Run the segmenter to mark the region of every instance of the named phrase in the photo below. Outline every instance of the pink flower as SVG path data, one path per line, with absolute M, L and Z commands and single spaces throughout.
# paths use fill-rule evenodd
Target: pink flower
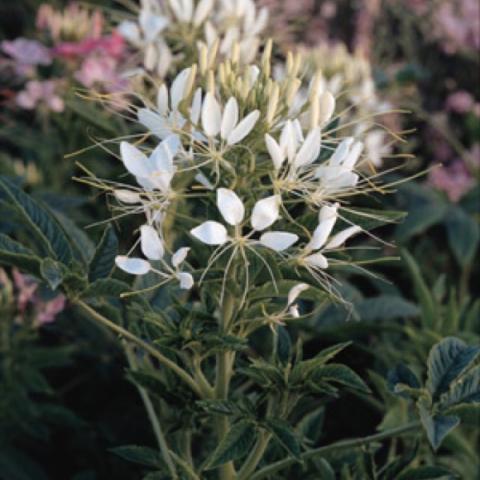
M 93 56 L 85 59 L 82 63 L 80 70 L 77 71 L 74 76 L 80 83 L 89 88 L 93 87 L 96 84 L 100 84 L 108 90 L 111 91 L 116 91 L 121 90 L 126 87 L 126 82 L 119 75 L 117 71 L 117 62 L 113 57 Z
M 17 105 L 26 110 L 34 110 L 39 104 L 43 104 L 50 110 L 56 112 L 62 112 L 64 109 L 64 103 L 62 99 L 55 91 L 58 85 L 58 82 L 54 80 L 41 81 L 35 80 L 27 82 L 25 89 L 17 94 L 16 101 Z
M 37 304 L 37 311 L 36 315 L 34 319 L 34 326 L 42 326 L 46 324 L 51 323 L 55 320 L 56 316 L 64 310 L 66 305 L 66 300 L 64 295 L 60 294 L 53 299 L 46 302 L 41 302 Z
M 461 159 L 457 159 L 449 165 L 444 167 L 442 166 L 431 170 L 428 177 L 428 183 L 435 188 L 439 190 L 444 191 L 452 202 L 458 202 L 463 195 L 474 186 L 475 182 L 464 163 Z
M 114 32 L 110 35 L 98 38 L 89 38 L 76 42 L 63 42 L 56 45 L 53 50 L 54 54 L 61 57 L 66 57 L 87 56 L 94 53 L 100 53 L 111 57 L 118 58 L 123 55 L 125 48 L 124 39 L 116 32 Z
M 51 57 L 49 49 L 39 42 L 35 40 L 30 40 L 23 38 L 18 38 L 12 41 L 8 41 L 6 40 L 1 42 L 1 48 L 3 52 L 7 54 L 20 64 L 29 65 L 49 65 L 51 62 Z
M 446 104 L 446 108 L 451 111 L 462 114 L 470 112 L 474 108 L 475 102 L 473 96 L 468 92 L 463 90 L 459 90 L 451 94 L 447 97 Z

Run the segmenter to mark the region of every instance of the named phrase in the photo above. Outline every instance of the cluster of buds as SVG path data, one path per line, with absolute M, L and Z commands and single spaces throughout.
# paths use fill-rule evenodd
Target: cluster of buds
M 219 285 L 218 296 L 221 304 L 229 278 L 234 274 L 245 299 L 255 282 L 250 270 L 253 263 L 262 265 L 275 287 L 279 268 L 289 269 L 302 286 L 308 278 L 336 297 L 335 281 L 328 271 L 331 266 L 344 263 L 345 242 L 363 231 L 341 214 L 346 198 L 372 188 L 373 181 L 356 168 L 365 155 L 362 135 L 342 136 L 342 115 L 336 114 L 336 97 L 327 88 L 319 92 L 322 77 L 319 71 L 306 85 L 301 73 L 305 68 L 301 54 L 289 55 L 283 77 L 274 79 L 271 62 L 272 43 L 268 41 L 258 64 L 244 65 L 238 55 L 222 60 L 216 47 L 205 48 L 196 63 L 178 73 L 171 82 L 165 82 L 158 88 L 156 106 L 145 100 L 145 105 L 136 107 L 138 126 L 143 130 L 139 142 L 121 141 L 119 157 L 136 184 L 96 180 L 96 184 L 109 192 L 116 199 L 118 217 L 130 214 L 140 215 L 145 219 L 138 238 L 128 255 L 117 256 L 116 265 L 132 275 L 156 274 L 159 278 L 158 286 L 173 280 L 185 291 L 206 281 Z M 298 310 L 291 301 L 284 315 L 297 316 Z M 144 258 L 134 256 L 133 251 L 139 243 Z M 240 44 L 234 42 L 232 49 L 238 53 Z M 303 291 L 293 290 L 292 298 Z M 350 132 L 350 117 L 346 128 Z
M 230 56 L 234 47 L 238 49 L 238 54 L 243 63 L 248 63 L 254 60 L 260 44 L 260 35 L 267 25 L 268 17 L 267 8 L 257 9 L 253 0 L 201 0 L 196 3 L 192 0 L 170 0 L 163 2 L 156 0 L 142 0 L 137 19 L 123 21 L 119 26 L 119 31 L 130 44 L 140 52 L 143 58 L 143 66 L 147 71 L 163 77 L 175 66 L 188 64 L 196 58 L 199 49 L 215 49 L 223 57 Z

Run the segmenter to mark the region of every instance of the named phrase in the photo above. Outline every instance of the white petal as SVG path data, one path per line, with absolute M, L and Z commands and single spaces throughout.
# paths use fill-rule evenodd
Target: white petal
M 207 221 L 191 230 L 190 233 L 199 240 L 206 244 L 211 245 L 221 245 L 225 243 L 228 239 L 227 231 L 223 224 L 213 221 Z
M 115 197 L 121 202 L 127 204 L 134 204 L 139 203 L 141 202 L 141 198 L 139 194 L 130 190 L 124 189 L 115 189 L 113 193 L 114 193 Z
M 340 143 L 336 148 L 334 152 L 329 161 L 330 166 L 338 166 L 344 161 L 348 154 L 350 147 L 354 141 L 354 137 L 348 137 L 343 139 Z
M 261 235 L 260 239 L 260 243 L 265 246 L 275 251 L 280 252 L 287 249 L 295 243 L 299 239 L 298 235 L 287 232 L 277 231 L 273 231 L 271 232 L 267 232 Z
M 202 102 L 202 92 L 201 87 L 197 88 L 193 97 L 190 114 L 190 118 L 193 124 L 197 125 L 200 117 Z
M 143 108 L 138 110 L 137 116 L 140 123 L 143 125 L 155 135 L 162 139 L 163 138 L 170 134 L 170 129 L 164 117 L 146 108 Z
M 122 141 L 120 145 L 120 150 L 121 158 L 125 166 L 130 173 L 136 176 L 141 177 L 147 177 L 151 171 L 148 160 L 145 154 L 136 147 L 128 142 Z
M 271 225 L 278 219 L 279 215 L 279 209 L 281 200 L 279 195 L 275 195 L 266 198 L 259 201 L 255 204 L 252 212 L 251 221 L 252 226 L 256 231 L 261 231 L 267 228 Z
M 285 159 L 285 156 L 282 150 L 278 144 L 275 139 L 268 134 L 265 134 L 265 140 L 267 148 L 271 158 L 274 165 L 274 169 L 277 171 L 280 169 Z
M 179 272 L 178 274 L 177 272 L 177 277 L 180 282 L 180 288 L 188 290 L 192 288 L 194 284 L 194 280 L 191 274 L 187 272 Z
M 168 112 L 169 108 L 168 99 L 168 90 L 166 85 L 165 83 L 160 86 L 160 87 L 157 93 L 157 108 L 159 112 L 162 116 L 166 116 Z
M 244 118 L 240 122 L 233 130 L 228 137 L 227 142 L 230 145 L 236 144 L 245 138 L 251 131 L 255 125 L 259 118 L 260 113 L 257 109 L 249 114 Z
M 140 227 L 141 237 L 141 249 L 144 255 L 150 260 L 159 260 L 163 257 L 164 253 L 164 248 L 161 240 L 156 230 L 152 226 L 148 225 L 143 225 Z
M 332 205 L 326 205 L 321 208 L 319 212 L 319 222 L 326 221 L 324 220 L 330 219 L 333 217 L 337 218 L 337 213 L 339 205 L 340 204 L 336 203 Z
M 335 99 L 333 95 L 329 91 L 325 91 L 320 98 L 320 123 L 322 124 L 328 122 L 332 116 L 335 109 Z
M 362 142 L 358 141 L 356 141 L 351 147 L 349 152 L 347 156 L 344 160 L 342 164 L 342 166 L 350 170 L 352 170 L 357 162 L 361 153 L 362 153 L 364 146 Z
M 182 263 L 183 263 L 187 256 L 190 249 L 190 247 L 181 247 L 173 254 L 171 259 L 171 263 L 174 268 L 176 268 Z
M 119 34 L 128 41 L 134 44 L 138 44 L 141 40 L 140 35 L 140 31 L 137 23 L 130 21 L 122 21 L 117 27 L 116 29 Z
M 222 188 L 217 189 L 217 206 L 225 221 L 231 225 L 238 225 L 242 222 L 244 218 L 245 210 L 243 203 L 233 190 Z
M 196 8 L 193 20 L 193 25 L 198 26 L 202 24 L 209 14 L 213 6 L 214 0 L 200 0 Z
M 171 110 L 177 110 L 179 104 L 184 98 L 186 84 L 188 80 L 191 71 L 191 67 L 184 69 L 178 74 L 174 80 L 170 89 L 171 101 Z
M 341 231 L 332 237 L 332 238 L 326 246 L 324 250 L 334 249 L 340 246 L 348 239 L 361 231 L 361 227 L 355 225 Z
M 203 186 L 209 190 L 214 190 L 214 186 L 213 185 L 207 177 L 201 172 L 194 177 L 202 186 Z
M 202 112 L 202 123 L 203 129 L 207 136 L 211 137 L 215 136 L 219 133 L 221 126 L 222 117 L 220 107 L 217 101 L 213 95 L 209 92 L 207 92 L 203 103 Z
M 322 247 L 325 243 L 330 235 L 333 228 L 336 222 L 337 216 L 337 211 L 336 207 L 324 206 L 321 210 L 319 216 L 320 223 L 316 228 L 311 239 L 306 248 L 309 250 L 316 250 Z
M 309 285 L 308 285 L 304 283 L 300 283 L 291 288 L 288 294 L 288 297 L 287 306 L 290 306 L 298 297 L 301 293 L 309 288 Z
M 136 275 L 143 275 L 149 272 L 151 267 L 148 261 L 138 258 L 130 258 L 126 256 L 118 256 L 115 258 L 115 262 L 118 268 L 128 273 Z
M 285 125 L 282 130 L 280 138 L 280 147 L 284 153 L 288 158 L 289 163 L 292 162 L 296 153 L 297 145 L 297 135 L 291 121 L 288 119 Z
M 168 172 L 174 172 L 173 157 L 167 143 L 162 142 L 154 149 L 149 158 L 152 166 L 156 170 L 160 170 Z
M 299 167 L 308 165 L 315 161 L 318 156 L 320 152 L 321 141 L 321 137 L 320 128 L 318 127 L 310 131 L 305 140 L 302 146 L 296 156 L 294 162 L 294 167 Z
M 289 309 L 289 313 L 292 317 L 296 318 L 300 317 L 299 308 L 298 310 L 298 305 L 291 305 Z
M 318 252 L 303 258 L 305 259 L 303 260 L 308 264 L 314 267 L 321 268 L 319 269 L 324 269 L 328 268 L 328 261 L 326 257 L 322 254 Z
M 239 112 L 237 100 L 234 97 L 230 97 L 225 106 L 222 118 L 221 127 L 221 138 L 226 139 L 237 124 Z

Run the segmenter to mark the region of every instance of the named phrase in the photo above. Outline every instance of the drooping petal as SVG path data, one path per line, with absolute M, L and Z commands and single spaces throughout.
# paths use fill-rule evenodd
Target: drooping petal
M 199 240 L 206 244 L 211 245 L 221 245 L 228 241 L 228 236 L 226 228 L 221 224 L 215 221 L 207 221 L 192 229 L 190 233 Z
M 324 250 L 329 250 L 337 248 L 343 244 L 348 239 L 362 230 L 361 227 L 354 225 L 343 230 L 333 236 L 326 246 Z
M 313 267 L 318 267 L 316 268 L 324 269 L 328 268 L 328 261 L 326 257 L 322 254 L 318 252 L 305 257 L 304 258 L 304 262 Z
M 217 101 L 213 95 L 209 92 L 207 92 L 204 99 L 202 110 L 202 125 L 203 129 L 207 136 L 212 137 L 216 136 L 220 131 L 222 119 L 221 110 L 219 105 Z
M 170 89 L 171 101 L 171 110 L 177 110 L 179 103 L 184 99 L 186 85 L 191 71 L 191 67 L 184 69 L 178 74 L 174 80 Z
M 250 112 L 245 118 L 243 118 L 240 122 L 233 130 L 229 135 L 227 141 L 228 145 L 233 145 L 243 140 L 251 131 L 255 125 L 259 118 L 260 114 L 261 113 L 257 110 Z
M 325 91 L 320 98 L 320 124 L 323 124 L 329 121 L 332 116 L 335 109 L 335 99 L 333 95 L 329 91 Z
M 187 256 L 190 249 L 190 247 L 181 247 L 173 254 L 171 259 L 171 263 L 174 268 L 176 268 L 182 263 L 183 263 Z
M 166 84 L 164 82 L 159 88 L 157 94 L 157 107 L 158 111 L 162 116 L 166 116 L 169 110 L 168 91 Z
M 163 257 L 164 253 L 164 248 L 161 240 L 156 230 L 152 226 L 148 225 L 142 225 L 140 228 L 141 236 L 140 234 L 141 245 L 141 249 L 144 255 L 150 260 L 159 260 Z
M 273 231 L 271 232 L 267 232 L 261 235 L 260 239 L 260 243 L 268 248 L 278 252 L 285 250 L 294 244 L 298 239 L 298 235 L 292 233 L 280 231 Z
M 193 20 L 193 24 L 197 27 L 203 23 L 209 14 L 212 8 L 213 8 L 214 0 L 200 0 L 195 10 Z
M 143 108 L 139 109 L 137 115 L 138 121 L 155 135 L 161 139 L 162 139 L 169 135 L 171 132 L 167 122 L 165 118 L 149 109 Z
M 307 250 L 316 250 L 320 248 L 324 245 L 328 238 L 336 222 L 337 216 L 337 206 L 325 206 L 320 210 L 319 219 L 319 224 L 316 228 L 310 241 L 307 245 Z
M 141 198 L 139 194 L 130 190 L 124 189 L 115 189 L 113 192 L 115 197 L 121 202 L 127 204 L 134 204 L 139 203 L 141 202 Z
M 305 140 L 302 146 L 296 156 L 293 164 L 296 168 L 308 165 L 314 162 L 318 156 L 320 152 L 321 142 L 321 137 L 320 128 L 318 127 L 310 131 Z
M 186 272 L 179 272 L 178 274 L 177 272 L 177 277 L 180 283 L 180 288 L 182 289 L 189 290 L 193 287 L 194 283 L 194 281 L 193 277 L 190 273 Z
M 242 222 L 244 218 L 245 210 L 243 203 L 233 190 L 222 188 L 217 189 L 217 206 L 225 221 L 231 225 L 238 225 Z
M 129 274 L 138 275 L 143 275 L 149 272 L 151 267 L 148 261 L 138 258 L 130 258 L 126 256 L 116 256 L 115 261 L 117 267 Z
M 136 147 L 128 142 L 122 141 L 120 145 L 120 150 L 121 158 L 125 166 L 130 173 L 136 176 L 141 177 L 147 177 L 151 171 L 148 160 L 145 154 Z
M 285 125 L 282 130 L 280 138 L 280 146 L 282 150 L 287 157 L 290 164 L 295 156 L 297 148 L 297 134 L 293 125 L 291 121 L 288 119 Z
M 362 153 L 364 146 L 362 142 L 358 141 L 356 141 L 351 147 L 349 152 L 341 165 L 349 170 L 352 170 L 357 162 L 361 153 Z
M 200 87 L 196 89 L 196 90 L 193 97 L 190 114 L 190 118 L 193 124 L 197 125 L 199 121 L 200 117 L 202 102 L 202 91 Z
M 287 305 L 288 306 L 292 305 L 301 293 L 309 288 L 309 285 L 304 283 L 300 283 L 291 288 L 288 294 L 288 298 Z
M 254 230 L 261 231 L 267 228 L 277 220 L 279 216 L 279 209 L 281 200 L 279 195 L 274 195 L 258 201 L 254 206 L 251 218 L 251 224 Z
M 278 144 L 275 139 L 268 134 L 265 134 L 265 140 L 267 148 L 271 158 L 274 165 L 274 169 L 277 171 L 280 169 L 285 159 L 285 155 L 284 153 Z
M 221 137 L 226 140 L 238 122 L 239 109 L 237 100 L 233 97 L 230 97 L 225 106 L 222 118 L 221 127 Z

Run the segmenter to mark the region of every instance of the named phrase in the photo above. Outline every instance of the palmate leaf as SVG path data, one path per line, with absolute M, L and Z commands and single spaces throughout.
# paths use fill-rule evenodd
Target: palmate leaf
M 22 219 L 29 228 L 29 232 L 35 237 L 40 253 L 44 256 L 53 258 L 67 265 L 72 262 L 72 251 L 66 235 L 58 222 L 45 206 L 34 200 L 20 189 L 10 180 L 3 176 L 0 176 L 0 189 L 5 195 L 7 204 L 11 204 Z
M 273 435 L 275 439 L 279 442 L 286 451 L 296 459 L 300 462 L 300 455 L 301 451 L 300 444 L 297 437 L 295 433 L 288 423 L 279 419 L 275 419 L 271 418 L 266 421 L 266 426 Z
M 445 406 L 451 406 L 464 403 L 480 403 L 480 366 L 477 366 L 467 373 L 454 383 L 450 390 L 442 399 L 442 404 Z
M 0 233 L 0 262 L 9 265 L 14 266 L 22 270 L 37 276 L 40 274 L 40 258 L 35 255 L 35 253 L 18 242 L 15 241 L 6 235 Z
M 92 282 L 109 276 L 113 268 L 118 249 L 118 240 L 116 235 L 112 226 L 108 225 L 105 230 L 99 243 L 89 267 L 89 280 Z
M 149 447 L 133 445 L 127 445 L 110 449 L 111 452 L 115 454 L 128 461 L 141 464 L 146 466 L 159 468 L 162 464 L 161 458 L 159 452 Z
M 428 375 L 427 386 L 431 394 L 436 398 L 440 395 L 448 390 L 450 384 L 466 370 L 480 353 L 480 347 L 476 346 L 469 346 L 462 341 L 454 337 L 447 337 L 437 344 L 433 346 L 429 354 L 428 361 Z
M 240 458 L 246 455 L 252 446 L 256 438 L 256 428 L 252 423 L 245 420 L 242 420 L 231 427 L 231 429 L 213 453 L 207 464 L 209 470 L 226 463 Z
M 93 282 L 89 285 L 87 289 L 82 292 L 82 297 L 88 298 L 103 297 L 119 297 L 123 293 L 130 291 L 130 286 L 126 283 L 122 281 L 110 278 L 104 279 L 99 279 Z
M 50 258 L 46 258 L 42 260 L 40 267 L 40 272 L 42 277 L 48 284 L 52 290 L 56 290 L 57 288 L 62 282 L 64 276 L 64 272 L 60 263 L 55 261 Z
M 361 391 L 365 393 L 369 393 L 370 389 L 357 373 L 345 365 L 341 364 L 328 364 L 315 369 L 312 379 L 314 382 L 319 381 L 329 383 L 338 383 L 344 386 Z

